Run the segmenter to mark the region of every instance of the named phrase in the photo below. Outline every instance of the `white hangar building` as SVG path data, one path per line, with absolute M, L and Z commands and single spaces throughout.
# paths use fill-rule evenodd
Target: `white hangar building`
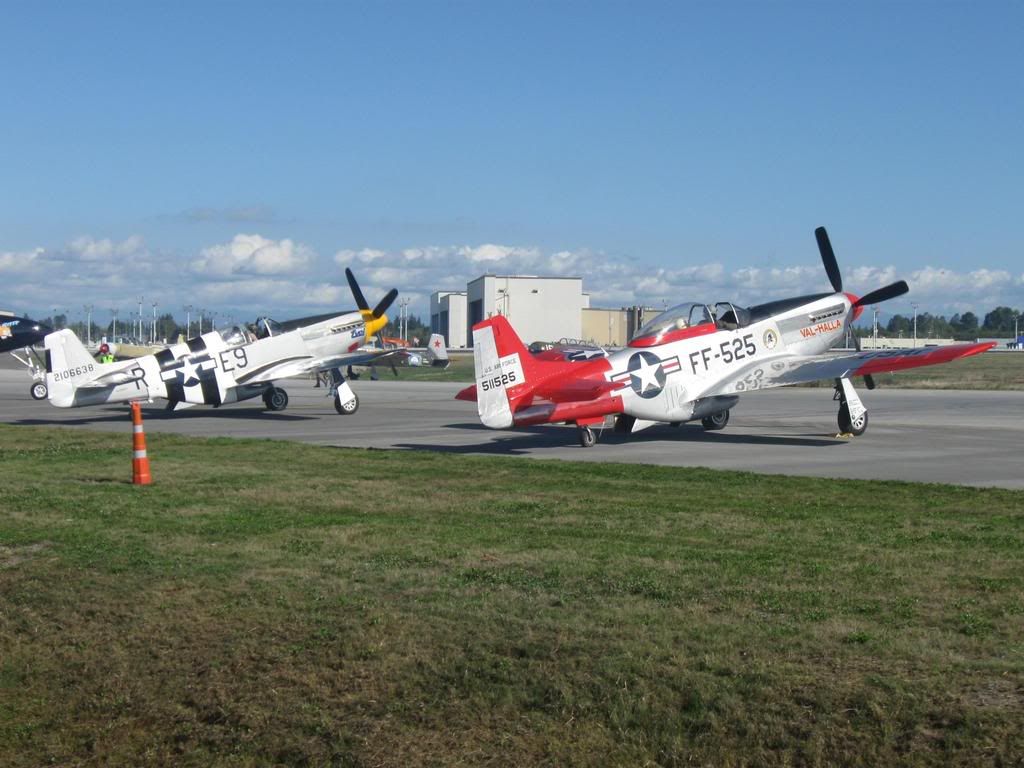
M 506 316 L 524 343 L 528 344 L 536 340 L 578 339 L 582 337 L 583 310 L 589 307 L 589 296 L 582 291 L 582 278 L 497 275 L 486 274 L 468 283 L 465 293 L 440 291 L 431 295 L 431 332 L 442 333 L 451 347 L 472 347 L 472 326 L 489 317 L 499 314 Z

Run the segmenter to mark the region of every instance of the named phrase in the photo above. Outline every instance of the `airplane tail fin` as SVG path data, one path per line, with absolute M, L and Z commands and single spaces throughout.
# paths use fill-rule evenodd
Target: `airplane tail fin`
M 447 368 L 450 362 L 444 337 L 439 334 L 433 334 L 430 338 L 427 347 L 427 357 L 432 367 Z
M 534 359 L 504 316 L 498 315 L 476 325 L 473 329 L 476 394 L 479 415 L 484 426 L 498 429 L 512 426 L 514 409 L 516 402 L 533 390 L 529 380 L 535 380 L 542 364 Z
M 74 380 L 81 377 L 93 378 L 102 364 L 95 361 L 75 334 L 67 328 L 48 334 L 44 340 L 46 367 L 46 380 L 48 391 L 48 399 L 55 405 L 64 406 L 69 405 L 74 396 L 75 388 Z

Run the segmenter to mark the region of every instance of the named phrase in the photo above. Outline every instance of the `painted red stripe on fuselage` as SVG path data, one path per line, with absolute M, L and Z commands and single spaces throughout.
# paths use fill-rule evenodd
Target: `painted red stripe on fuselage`
M 657 346 L 685 339 L 703 336 L 714 333 L 717 329 L 714 323 L 704 323 L 688 328 L 674 330 L 655 336 L 649 336 L 629 341 L 629 347 L 642 348 Z

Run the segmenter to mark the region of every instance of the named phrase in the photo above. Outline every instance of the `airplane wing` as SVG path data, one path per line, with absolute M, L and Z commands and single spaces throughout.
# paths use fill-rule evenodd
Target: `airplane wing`
M 734 394 L 740 392 L 839 378 L 878 374 L 942 363 L 982 353 L 995 346 L 995 342 L 985 342 L 932 347 L 871 351 L 832 355 L 820 355 L 789 360 L 779 360 L 768 363 L 754 362 L 737 370 L 734 375 L 709 391 L 706 395 Z
M 380 349 L 359 349 L 353 352 L 334 356 L 329 358 L 305 356 L 276 361 L 272 364 L 248 372 L 235 378 L 238 384 L 259 384 L 276 380 L 300 376 L 321 371 L 327 371 L 349 365 L 368 365 L 393 356 L 399 356 L 407 351 L 403 349 L 384 350 Z

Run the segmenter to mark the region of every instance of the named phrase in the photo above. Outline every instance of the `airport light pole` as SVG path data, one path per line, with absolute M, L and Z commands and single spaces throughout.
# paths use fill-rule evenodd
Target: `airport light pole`
M 144 298 L 143 296 L 139 296 L 138 301 L 138 331 L 136 335 L 138 343 L 143 343 L 143 323 L 142 306 Z
M 877 342 L 878 330 L 878 315 L 879 311 L 876 305 L 875 307 L 872 307 L 873 315 L 873 350 L 878 348 Z
M 157 302 L 154 301 L 152 304 L 152 322 L 151 343 L 154 344 L 156 343 L 156 316 Z
M 192 309 L 192 305 L 187 305 L 182 308 L 187 312 L 186 333 L 186 339 L 190 337 L 190 316 Z
M 917 315 L 918 303 L 912 303 L 913 313 L 913 346 L 916 350 L 917 342 Z
M 112 324 L 111 341 L 116 341 L 116 324 L 119 310 L 111 307 L 110 312 L 112 316 Z
M 402 311 L 403 329 L 400 335 L 403 340 L 406 340 L 408 336 L 408 304 L 410 303 L 410 299 L 406 298 L 401 301 Z

